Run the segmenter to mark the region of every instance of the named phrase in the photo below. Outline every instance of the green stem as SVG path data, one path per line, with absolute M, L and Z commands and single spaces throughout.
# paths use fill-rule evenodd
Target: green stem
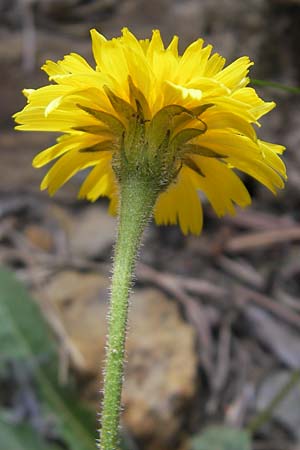
M 300 371 L 298 370 L 292 372 L 291 375 L 286 384 L 284 384 L 271 401 L 268 406 L 264 409 L 256 416 L 251 420 L 247 427 L 247 431 L 252 434 L 262 427 L 265 423 L 269 421 L 272 416 L 272 414 L 278 406 L 286 397 L 295 386 L 299 383 L 300 379 Z
M 266 87 L 269 87 L 285 91 L 290 93 L 299 94 L 300 94 L 300 87 L 295 87 L 284 85 L 280 83 L 270 81 L 255 79 L 253 79 L 251 77 L 250 82 L 253 86 L 254 85 Z
M 157 191 L 152 180 L 148 180 L 137 176 L 133 177 L 129 176 L 121 182 L 120 197 L 119 227 L 114 259 L 109 320 L 104 387 L 104 395 L 102 409 L 100 444 L 100 450 L 116 450 L 118 446 L 118 438 L 124 359 L 124 354 L 128 307 L 128 299 L 131 286 L 137 253 L 139 248 L 143 231 L 151 215 L 157 196 Z

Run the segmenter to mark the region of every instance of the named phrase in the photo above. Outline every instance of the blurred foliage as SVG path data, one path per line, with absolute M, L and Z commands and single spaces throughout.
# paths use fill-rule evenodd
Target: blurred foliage
M 1 445 L 5 446 L 0 448 L 7 450 L 36 450 L 34 449 L 43 450 L 57 450 L 60 448 L 54 445 L 47 445 L 43 440 L 30 426 L 26 425 L 22 425 L 14 423 L 9 423 L 9 421 L 5 414 L 2 411 L 0 414 L 0 427 Z
M 96 422 L 95 413 L 88 410 L 79 403 L 74 387 L 59 384 L 58 379 L 59 362 L 56 342 L 38 306 L 23 286 L 9 271 L 2 269 L 0 273 L 0 340 L 1 344 L 0 363 L 0 450 L 96 450 Z M 251 432 L 223 426 L 213 426 L 205 429 L 191 440 L 191 450 L 251 450 Z M 259 425 L 252 428 L 258 428 L 270 418 L 266 413 L 285 397 L 286 390 L 299 381 L 299 372 L 296 371 L 291 379 L 266 409 L 251 421 Z M 127 436 L 123 435 L 122 450 L 128 450 L 135 446 Z M 253 431 L 250 425 L 248 431 Z
M 95 450 L 95 433 L 96 425 L 95 414 L 87 410 L 78 402 L 74 390 L 67 386 L 61 386 L 57 381 L 58 365 L 58 358 L 55 342 L 38 307 L 22 285 L 14 277 L 11 273 L 5 270 L 0 270 L 0 339 L 1 343 L 0 374 L 1 395 L 0 422 L 1 449 L 10 450 L 52 450 L 60 448 L 76 450 Z M 48 444 L 53 441 L 53 445 Z
M 280 83 L 264 80 L 255 79 L 251 78 L 250 83 L 254 86 L 268 87 L 294 94 L 300 94 L 300 87 L 296 87 L 284 85 Z
M 251 450 L 251 441 L 250 436 L 247 432 L 234 428 L 227 427 L 223 426 L 212 426 L 203 431 L 200 435 L 195 437 L 192 442 L 191 450 Z

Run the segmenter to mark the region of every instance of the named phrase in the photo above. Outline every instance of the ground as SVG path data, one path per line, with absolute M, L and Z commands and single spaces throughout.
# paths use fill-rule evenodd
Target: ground
M 262 125 L 261 137 L 287 146 L 285 157 L 289 178 L 286 188 L 275 197 L 250 179 L 244 179 L 253 198 L 252 206 L 233 217 L 216 218 L 208 204 L 204 203 L 205 225 L 201 237 L 183 236 L 177 227 L 160 227 L 150 224 L 145 237 L 137 272 L 136 288 L 131 303 L 123 418 L 125 444 L 132 450 L 203 449 L 195 439 L 208 425 L 223 425 L 251 431 L 253 450 L 299 450 L 300 440 L 299 383 L 297 389 L 295 371 L 300 367 L 300 228 L 299 224 L 300 160 L 299 95 L 262 87 L 260 93 L 266 99 L 276 99 L 277 107 Z M 173 34 L 179 34 L 184 44 L 200 35 L 230 59 L 247 53 L 255 62 L 254 76 L 290 85 L 299 85 L 300 76 L 297 49 L 300 8 L 299 1 L 271 1 L 255 0 L 245 3 L 234 0 L 227 0 L 221 5 L 214 1 L 156 2 L 106 1 L 27 2 L 21 12 L 21 2 L 1 2 L 0 43 L 1 72 L 0 193 L 0 263 L 13 271 L 34 297 L 50 327 L 60 350 L 59 368 L 60 382 L 76 382 L 76 396 L 93 411 L 98 409 L 105 335 L 106 311 L 112 251 L 115 234 L 115 220 L 106 213 L 107 202 L 102 200 L 93 205 L 75 200 L 81 178 L 76 178 L 51 199 L 38 190 L 43 171 L 31 168 L 32 156 L 53 142 L 53 135 L 13 132 L 12 113 L 21 108 L 24 101 L 20 92 L 23 87 L 36 87 L 47 81 L 38 68 L 46 58 L 61 58 L 65 53 L 76 51 L 90 58 L 88 29 L 95 26 L 111 37 L 127 24 L 141 37 L 159 26 L 167 40 Z M 0 394 L 0 403 L 14 411 L 16 407 L 10 396 Z M 58 440 L 55 434 L 57 448 L 76 449 Z M 281 395 L 282 401 L 272 405 L 272 400 Z M 289 390 L 283 388 L 290 383 L 295 385 Z

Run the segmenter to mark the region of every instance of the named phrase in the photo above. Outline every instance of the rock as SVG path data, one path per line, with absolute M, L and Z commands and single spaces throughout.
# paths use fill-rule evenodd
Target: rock
M 71 227 L 69 236 L 70 250 L 73 255 L 85 258 L 93 258 L 98 257 L 109 248 L 110 248 L 115 238 L 116 230 L 116 219 L 109 214 L 106 207 L 99 204 L 94 205 L 90 205 L 74 218 L 72 227 Z
M 25 227 L 24 233 L 26 237 L 30 242 L 32 244 L 40 249 L 41 249 L 47 252 L 51 252 L 53 250 L 54 246 L 54 239 L 52 233 L 44 227 L 38 225 L 32 224 L 29 225 Z
M 168 299 L 160 291 L 153 289 L 139 290 L 133 296 L 129 324 L 129 332 L 127 349 L 128 353 L 125 387 L 123 392 L 124 408 L 124 421 L 137 438 L 149 441 L 146 449 L 157 450 L 175 447 L 176 443 L 174 439 L 180 430 L 184 415 L 183 410 L 187 408 L 195 393 L 196 385 L 197 358 L 194 348 L 195 337 L 193 329 L 180 317 L 176 303 Z
M 171 447 L 176 448 L 183 422 L 187 420 L 183 411 L 189 407 L 196 390 L 197 356 L 194 348 L 195 336 L 193 328 L 181 318 L 176 303 L 155 289 L 137 290 L 132 297 L 131 303 L 127 344 L 127 360 L 125 382 L 123 393 L 123 402 L 124 406 L 123 417 L 124 424 L 136 439 L 143 442 L 143 448 L 150 450 L 164 450 Z M 102 382 L 99 378 L 102 372 L 101 365 L 104 359 L 104 354 L 108 290 L 108 280 L 105 276 L 66 271 L 59 274 L 37 295 L 40 299 L 51 299 L 71 343 L 82 356 L 85 365 L 74 367 L 78 371 L 84 371 L 92 380 L 82 395 L 98 408 L 99 400 L 99 388 Z
M 102 275 L 90 274 L 83 274 L 71 271 L 64 271 L 53 277 L 51 281 L 38 292 L 34 294 L 41 302 L 51 302 L 52 309 L 55 311 L 64 328 L 67 339 L 67 346 L 74 348 L 81 357 L 82 364 L 77 365 L 76 360 L 71 361 L 76 371 L 89 375 L 98 376 L 100 366 L 104 357 L 104 353 L 106 326 L 106 308 L 105 303 L 108 297 L 108 279 Z

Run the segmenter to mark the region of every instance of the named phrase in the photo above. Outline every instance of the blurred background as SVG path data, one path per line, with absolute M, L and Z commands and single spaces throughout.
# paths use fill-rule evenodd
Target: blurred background
M 106 199 L 93 204 L 77 201 L 76 196 L 81 180 L 80 176 L 72 180 L 53 199 L 38 190 L 43 171 L 31 169 L 31 160 L 36 153 L 54 143 L 54 134 L 15 132 L 11 115 L 26 104 L 20 91 L 25 87 L 34 89 L 48 82 L 40 68 L 46 59 L 56 60 L 71 52 L 78 52 L 92 62 L 89 29 L 94 27 L 108 37 L 119 35 L 121 27 L 127 26 L 140 38 L 149 37 L 153 28 L 159 28 L 166 44 L 175 33 L 180 37 L 181 50 L 194 39 L 202 37 L 229 61 L 246 54 L 255 62 L 251 77 L 297 87 L 300 83 L 300 0 L 151 0 L 0 0 L 0 265 L 0 450 L 92 450 L 95 446 L 97 419 L 95 411 L 99 409 L 106 326 L 106 310 L 115 222 L 106 212 Z M 245 182 L 253 198 L 253 205 L 235 216 L 217 219 L 204 199 L 205 225 L 201 237 L 183 237 L 177 227 L 149 227 L 137 269 L 137 282 L 130 311 L 122 434 L 122 449 L 134 450 L 300 450 L 300 392 L 298 371 L 300 364 L 300 135 L 299 94 L 262 86 L 258 92 L 266 100 L 276 100 L 277 108 L 262 121 L 261 138 L 287 146 L 285 157 L 289 178 L 286 188 L 275 197 L 248 177 Z

